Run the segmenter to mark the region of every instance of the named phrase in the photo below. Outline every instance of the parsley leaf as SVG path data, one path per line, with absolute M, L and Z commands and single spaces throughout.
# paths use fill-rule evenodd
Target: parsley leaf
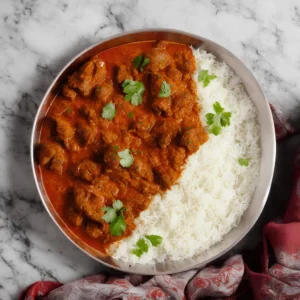
M 135 67 L 136 68 L 140 70 L 142 72 L 144 67 L 150 62 L 150 59 L 146 57 L 144 57 L 144 59 L 142 54 L 134 58 L 133 63 Z
M 203 86 L 206 87 L 209 85 L 210 81 L 216 78 L 217 78 L 217 76 L 213 74 L 208 74 L 208 70 L 201 70 L 198 76 L 198 80 L 199 82 L 203 82 Z
M 161 244 L 162 240 L 162 237 L 157 235 L 146 235 L 145 237 L 149 240 L 154 247 L 156 247 Z
M 131 253 L 139 257 L 142 257 L 140 256 L 144 253 L 147 253 L 149 248 L 149 247 L 145 239 L 140 238 L 137 242 L 135 247 L 136 248 L 132 250 Z
M 115 118 L 116 112 L 115 105 L 113 103 L 109 103 L 103 107 L 102 113 L 102 117 L 105 119 L 109 120 L 113 120 L 114 116 Z
M 126 224 L 122 213 L 121 211 L 121 215 L 117 216 L 117 217 L 114 221 L 110 223 L 110 231 L 111 235 L 116 236 L 121 236 L 124 231 L 125 231 L 126 227 Z
M 115 200 L 113 203 L 112 207 L 104 207 L 101 209 L 107 213 L 101 218 L 103 219 L 108 223 L 110 223 L 110 227 L 109 225 L 111 235 L 115 236 L 119 236 L 124 232 L 126 228 L 126 224 L 124 219 L 123 212 L 124 209 L 123 204 L 120 200 Z
M 171 88 L 169 84 L 165 81 L 164 80 L 161 86 L 160 93 L 159 91 L 158 97 L 166 97 L 170 96 L 171 92 Z
M 230 125 L 231 112 L 225 112 L 223 107 L 222 107 L 218 101 L 213 104 L 213 108 L 215 112 L 215 114 L 211 113 L 207 113 L 205 116 L 207 125 L 209 125 L 208 130 L 208 132 L 213 134 L 217 136 L 221 133 L 222 129 L 222 127 L 225 127 Z
M 250 159 L 240 158 L 239 160 L 238 158 L 238 163 L 242 166 L 248 166 L 249 164 Z
M 118 155 L 120 159 L 121 157 L 120 162 L 121 166 L 125 167 L 126 168 L 130 167 L 133 163 L 134 159 L 132 155 L 131 156 L 130 151 L 129 149 L 125 149 L 125 150 L 118 152 Z
M 126 94 L 124 98 L 125 98 L 125 100 L 136 106 L 142 103 L 143 100 L 142 97 L 145 90 L 143 82 L 141 82 L 130 80 L 126 80 L 122 83 L 123 91 Z

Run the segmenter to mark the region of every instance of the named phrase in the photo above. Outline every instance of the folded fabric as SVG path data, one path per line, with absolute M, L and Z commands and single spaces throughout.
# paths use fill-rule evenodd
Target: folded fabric
M 130 300 L 155 299 L 199 299 L 203 297 L 215 297 L 215 299 L 244 299 L 251 291 L 246 285 L 250 285 L 254 299 L 262 300 L 284 299 L 295 300 L 300 299 L 300 150 L 295 159 L 295 181 L 289 205 L 284 218 L 281 223 L 271 222 L 264 227 L 262 267 L 260 273 L 253 272 L 244 263 L 241 255 L 235 255 L 230 258 L 220 267 L 208 266 L 201 270 L 195 269 L 172 275 L 159 275 L 151 278 L 139 275 L 128 275 L 122 278 L 108 277 L 104 275 L 91 276 L 66 284 L 46 281 L 42 282 L 37 282 L 25 289 L 20 295 L 19 300 L 84 300 L 99 299 L 103 300 L 122 299 Z M 271 105 L 277 139 L 281 139 L 296 132 L 285 120 L 277 109 Z M 277 262 L 269 268 L 269 255 L 271 248 L 275 256 Z M 244 283 L 241 288 L 242 279 Z

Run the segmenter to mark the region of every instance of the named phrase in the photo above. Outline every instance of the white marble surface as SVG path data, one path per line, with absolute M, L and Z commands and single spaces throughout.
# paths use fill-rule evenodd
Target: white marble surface
M 296 123 L 300 113 L 300 2 L 296 0 L 266 0 L 262 1 L 218 0 L 205 1 L 157 0 L 102 0 L 49 0 L 45 1 L 27 0 L 0 0 L 0 7 L 0 212 L 0 300 L 15 299 L 21 289 L 32 282 L 43 279 L 67 281 L 100 271 L 102 267 L 79 251 L 66 239 L 49 218 L 40 201 L 32 177 L 29 156 L 29 141 L 33 119 L 44 92 L 62 66 L 77 53 L 93 43 L 117 33 L 137 29 L 155 27 L 175 28 L 205 36 L 225 46 L 239 57 L 254 72 L 270 102 L 275 104 Z

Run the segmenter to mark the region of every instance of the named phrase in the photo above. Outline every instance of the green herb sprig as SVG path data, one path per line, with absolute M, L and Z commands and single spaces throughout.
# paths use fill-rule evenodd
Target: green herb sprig
M 133 156 L 131 154 L 129 149 L 125 149 L 125 150 L 118 152 L 118 155 L 120 159 L 120 163 L 122 167 L 128 168 L 129 167 L 133 164 L 134 160 Z
M 205 114 L 207 125 L 209 125 L 208 132 L 213 134 L 217 136 L 221 133 L 222 129 L 222 127 L 225 127 L 230 125 L 231 112 L 225 112 L 223 107 L 222 107 L 218 101 L 213 104 L 213 108 L 216 114 L 210 113 Z
M 212 80 L 216 78 L 217 78 L 217 76 L 213 74 L 208 74 L 208 70 L 201 70 L 198 76 L 198 80 L 199 82 L 203 82 L 203 86 L 206 87 L 207 87 Z
M 106 207 L 106 206 L 102 208 L 102 211 L 106 212 L 104 216 L 101 218 L 106 221 L 105 222 L 109 223 L 110 230 L 110 234 L 114 236 L 121 236 L 125 230 L 126 228 L 126 224 L 124 219 L 123 212 L 126 209 L 123 207 L 123 203 L 119 200 L 115 200 L 113 203 L 112 207 Z
M 126 80 L 122 83 L 123 91 L 126 94 L 124 98 L 125 98 L 125 100 L 136 106 L 141 104 L 143 99 L 142 98 L 143 94 L 145 90 L 143 82 L 141 82 L 130 80 Z
M 249 164 L 250 159 L 243 158 L 239 158 L 238 161 L 238 163 L 242 166 L 246 166 L 246 168 Z
M 141 54 L 134 58 L 133 63 L 135 67 L 136 68 L 140 70 L 141 72 L 143 71 L 145 66 L 150 62 L 150 59 L 146 57 L 142 57 L 144 56 Z
M 149 249 L 149 244 L 147 243 L 147 239 L 148 240 L 153 247 L 155 247 L 159 246 L 162 242 L 162 237 L 157 235 L 146 235 L 145 237 L 146 239 L 142 238 L 139 239 L 136 244 L 134 249 L 131 250 L 131 253 L 139 257 L 140 257 L 145 253 L 147 253 Z
M 109 103 L 103 107 L 102 114 L 102 118 L 109 120 L 113 120 L 116 114 L 115 104 L 111 103 Z
M 169 84 L 165 81 L 164 80 L 161 86 L 160 91 L 158 95 L 158 97 L 169 97 L 171 93 L 171 88 Z

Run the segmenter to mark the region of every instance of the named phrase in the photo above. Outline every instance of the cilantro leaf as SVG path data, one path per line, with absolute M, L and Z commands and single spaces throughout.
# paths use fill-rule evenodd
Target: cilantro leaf
M 249 164 L 250 159 L 240 158 L 239 160 L 238 158 L 238 163 L 242 166 L 248 166 Z
M 149 240 L 154 247 L 156 247 L 161 244 L 162 240 L 162 237 L 157 235 L 146 235 L 145 237 Z
M 134 58 L 133 63 L 135 67 L 136 68 L 140 70 L 142 72 L 144 67 L 150 62 L 150 59 L 146 57 L 142 57 L 144 56 L 141 54 Z
M 118 152 L 118 155 L 120 159 L 121 157 L 120 162 L 121 166 L 125 167 L 126 168 L 130 167 L 133 163 L 134 159 L 132 155 L 131 156 L 130 151 L 129 149 L 125 149 L 125 150 Z
M 159 91 L 158 97 L 166 97 L 170 96 L 171 92 L 171 88 L 169 84 L 165 81 L 164 80 L 161 86 L 160 93 Z
M 140 71 L 142 72 L 144 68 L 150 61 L 150 59 L 146 57 L 143 59 L 141 66 L 140 64 Z
M 121 210 L 122 206 L 123 208 L 123 203 L 119 200 L 115 200 L 113 203 L 113 209 L 117 210 Z
M 198 80 L 199 82 L 203 82 L 203 86 L 206 87 L 207 87 L 212 80 L 216 78 L 217 78 L 217 76 L 213 74 L 208 74 L 208 70 L 201 70 L 198 76 Z
M 128 113 L 128 118 L 132 118 L 134 114 L 133 111 L 132 111 Z
M 106 211 L 105 215 L 101 218 L 103 219 L 108 223 L 113 222 L 117 216 L 115 209 L 114 209 L 110 207 L 104 207 L 103 206 L 102 211 Z
M 222 127 L 225 127 L 230 125 L 231 112 L 225 112 L 223 107 L 222 107 L 218 101 L 213 104 L 213 108 L 215 112 L 215 114 L 211 113 L 207 113 L 205 116 L 207 125 L 209 125 L 208 130 L 208 132 L 213 134 L 217 136 L 221 133 L 222 129 Z
M 125 98 L 125 100 L 136 106 L 142 103 L 143 100 L 142 97 L 145 90 L 143 82 L 141 82 L 130 80 L 126 80 L 122 83 L 123 91 L 126 94 L 124 98 Z
M 113 120 L 113 118 L 114 118 L 116 114 L 115 105 L 113 103 L 109 103 L 103 107 L 102 113 L 102 117 L 105 119 L 109 120 Z
M 132 250 L 131 253 L 139 257 L 144 253 L 147 253 L 149 248 L 149 247 L 145 239 L 141 238 L 137 241 L 137 242 L 135 246 L 135 249 Z
M 133 63 L 135 68 L 138 68 L 139 67 L 141 63 L 143 58 L 142 54 L 140 55 L 138 55 L 138 56 L 134 58 Z
M 118 215 L 115 220 L 111 223 L 110 224 L 109 229 L 110 227 L 110 234 L 114 236 L 121 236 L 123 232 L 124 232 L 126 228 L 126 224 L 122 212 L 121 215 Z

